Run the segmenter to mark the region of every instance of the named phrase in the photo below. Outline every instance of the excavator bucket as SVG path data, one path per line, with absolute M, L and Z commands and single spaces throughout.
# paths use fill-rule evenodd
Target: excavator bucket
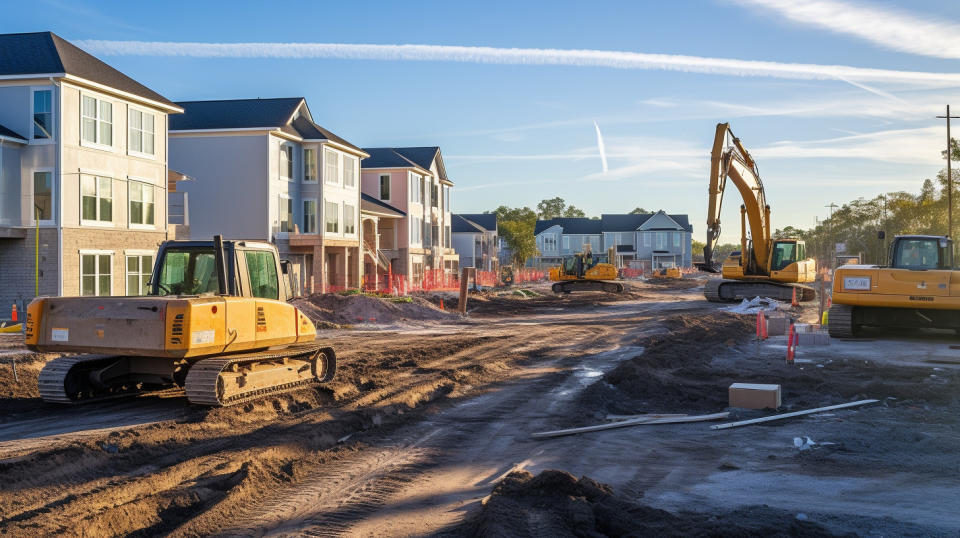
M 700 262 L 697 262 L 693 264 L 699 270 L 703 272 L 714 273 L 721 273 L 719 266 L 717 264 Z

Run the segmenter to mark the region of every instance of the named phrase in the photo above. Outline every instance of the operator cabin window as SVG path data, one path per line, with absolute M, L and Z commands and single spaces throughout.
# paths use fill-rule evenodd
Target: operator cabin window
M 293 200 L 290 198 L 285 198 L 281 197 L 279 200 L 279 232 L 293 232 Z
M 112 114 L 112 103 L 88 96 L 82 96 L 81 138 L 83 142 L 104 146 L 112 146 L 112 129 L 113 125 Z
M 90 223 L 112 223 L 112 180 L 106 177 L 86 176 L 81 176 L 81 220 Z
M 39 221 L 53 221 L 52 194 L 52 172 L 34 172 L 33 208 L 34 218 Z
M 112 255 L 108 254 L 85 254 L 81 253 L 81 286 L 80 295 L 85 296 L 110 296 L 112 287 L 111 262 Z
M 316 200 L 304 200 L 303 225 L 303 233 L 316 233 L 317 229 L 316 216 Z
M 329 233 L 339 233 L 339 205 L 335 202 L 325 202 L 325 231 Z
M 315 149 L 309 148 L 304 149 L 304 181 L 309 182 L 317 182 L 317 154 Z
M 153 156 L 155 153 L 155 134 L 154 127 L 155 123 L 154 116 L 155 115 L 130 108 L 128 114 L 129 134 L 128 138 L 129 152 Z
M 270 299 L 279 299 L 279 283 L 277 270 L 274 256 L 271 252 L 259 251 L 244 251 L 244 255 L 246 263 L 251 290 L 254 297 Z
M 149 291 L 149 285 L 153 261 L 153 255 L 128 255 L 126 258 L 126 295 L 130 296 L 141 295 L 147 295 Z
M 357 161 L 355 158 L 345 155 L 343 157 L 344 181 L 344 186 L 351 187 L 355 186 L 356 163 Z
M 326 183 L 335 184 L 339 184 L 339 178 L 338 155 L 336 152 L 329 149 L 324 149 L 324 179 Z
M 380 200 L 387 201 L 391 200 L 391 174 L 380 174 L 379 178 L 380 190 Z
M 152 185 L 144 183 L 131 181 L 129 184 L 129 216 L 131 225 L 154 226 L 155 212 L 154 191 Z
M 344 204 L 343 209 L 344 231 L 345 234 L 353 234 L 356 232 L 355 227 L 355 207 L 348 204 Z
M 38 90 L 33 92 L 33 139 L 48 139 L 52 138 L 53 124 L 52 101 L 52 90 Z
M 286 145 L 282 145 L 280 148 L 280 157 L 279 161 L 280 165 L 280 177 L 289 180 L 294 179 L 293 160 L 293 147 Z

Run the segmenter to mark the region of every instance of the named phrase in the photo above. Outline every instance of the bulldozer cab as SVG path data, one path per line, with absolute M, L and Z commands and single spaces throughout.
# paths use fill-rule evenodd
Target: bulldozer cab
M 805 242 L 798 240 L 778 240 L 774 242 L 771 256 L 770 271 L 780 271 L 797 261 L 806 259 L 805 246 Z
M 952 241 L 944 236 L 898 236 L 891 247 L 891 267 L 914 270 L 925 270 L 950 269 L 952 265 Z
M 169 295 L 184 296 L 221 295 L 243 297 L 253 297 L 286 301 L 291 295 L 287 266 L 282 263 L 274 246 L 268 243 L 253 241 L 223 241 L 217 238 L 213 241 L 169 241 L 162 244 L 159 250 L 150 285 L 151 295 L 165 296 Z

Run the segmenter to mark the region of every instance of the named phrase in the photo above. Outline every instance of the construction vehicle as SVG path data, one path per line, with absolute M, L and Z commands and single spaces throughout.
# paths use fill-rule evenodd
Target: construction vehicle
M 620 282 L 609 282 L 616 279 L 618 275 L 616 267 L 609 263 L 598 262 L 593 256 L 589 245 L 585 245 L 584 251 L 563 259 L 561 266 L 550 268 L 549 279 L 554 282 L 551 290 L 556 293 L 570 293 L 574 291 L 602 291 L 612 293 L 622 293 L 624 288 Z
M 225 241 L 218 235 L 211 241 L 165 241 L 159 248 L 147 296 L 41 297 L 28 305 L 25 340 L 29 350 L 67 354 L 46 364 L 39 375 L 39 391 L 44 401 L 77 404 L 170 387 L 183 387 L 190 403 L 217 406 L 231 405 L 331 380 L 336 370 L 335 351 L 316 342 L 316 327 L 306 315 L 287 301 L 291 298 L 288 269 L 272 244 L 254 241 Z
M 857 265 L 861 263 L 861 255 L 835 255 L 835 268 L 845 265 L 852 264 Z
M 832 303 L 828 313 L 828 332 L 833 337 L 854 337 L 866 326 L 885 328 L 929 328 L 952 329 L 960 333 L 960 272 L 953 269 L 953 241 L 947 236 L 918 235 L 896 236 L 890 246 L 888 266 L 846 264 L 835 269 L 833 278 Z
M 500 266 L 499 273 L 499 281 L 502 286 L 510 286 L 514 283 L 515 279 L 514 273 L 513 266 L 510 265 Z
M 651 278 L 656 279 L 682 279 L 683 275 L 679 267 L 668 267 L 660 269 L 654 270 L 651 275 Z
M 771 239 L 771 210 L 766 200 L 763 184 L 755 161 L 739 140 L 733 134 L 728 123 L 717 124 L 712 151 L 707 224 L 707 238 L 704 250 L 704 262 L 695 264 L 700 270 L 715 273 L 720 272 L 723 278 L 707 282 L 704 292 L 706 299 L 715 302 L 733 302 L 758 296 L 788 301 L 796 295 L 797 301 L 810 301 L 816 297 L 815 290 L 802 284 L 815 281 L 817 272 L 815 260 L 806 257 L 804 241 L 794 238 Z M 720 237 L 720 217 L 724 192 L 729 178 L 741 194 L 741 250 L 730 254 L 719 269 L 713 264 L 712 253 Z

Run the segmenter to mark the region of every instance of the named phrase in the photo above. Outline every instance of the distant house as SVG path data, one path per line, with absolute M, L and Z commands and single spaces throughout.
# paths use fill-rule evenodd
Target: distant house
M 452 221 L 452 238 L 453 246 L 459 256 L 461 267 L 473 267 L 486 271 L 496 271 L 499 265 L 498 252 L 499 239 L 497 232 L 497 221 L 496 214 L 454 214 Z
M 582 252 L 585 244 L 590 244 L 592 252 L 602 259 L 606 259 L 608 249 L 614 248 L 615 262 L 620 266 L 640 268 L 647 270 L 674 266 L 687 267 L 692 265 L 692 228 L 686 215 L 670 215 L 661 210 L 651 214 L 603 214 L 600 219 L 574 218 L 562 218 L 538 221 L 535 230 L 537 246 L 542 255 L 534 260 L 537 265 L 550 265 L 558 263 L 563 257 Z
M 396 243 L 396 233 L 406 217 L 406 212 L 366 193 L 361 193 L 361 200 L 360 204 L 362 228 L 362 241 L 364 253 L 364 286 L 369 289 L 384 289 L 389 285 L 388 280 L 391 270 L 391 260 L 384 250 L 394 250 Z

